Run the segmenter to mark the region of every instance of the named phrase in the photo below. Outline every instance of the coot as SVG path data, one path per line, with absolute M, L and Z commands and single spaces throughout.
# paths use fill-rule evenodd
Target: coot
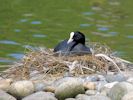
M 72 32 L 70 33 L 70 37 L 68 41 L 67 39 L 61 42 L 54 48 L 54 52 L 59 53 L 65 55 L 75 54 L 80 55 L 87 54 L 91 54 L 90 48 L 85 45 L 85 35 L 82 33 L 78 31 L 74 32 Z

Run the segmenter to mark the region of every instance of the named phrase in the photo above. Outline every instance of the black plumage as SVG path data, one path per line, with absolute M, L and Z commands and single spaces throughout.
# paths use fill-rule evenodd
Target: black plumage
M 55 52 L 65 55 L 76 54 L 80 55 L 85 54 L 91 54 L 90 48 L 85 45 L 85 35 L 82 33 L 78 31 L 74 32 L 72 32 L 71 31 L 70 36 L 69 40 L 65 40 L 61 42 L 54 48 L 54 52 Z

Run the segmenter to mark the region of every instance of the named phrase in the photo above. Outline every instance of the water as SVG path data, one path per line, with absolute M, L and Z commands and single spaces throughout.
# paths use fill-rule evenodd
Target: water
M 128 35 L 127 38 L 133 39 L 133 35 Z
M 8 40 L 0 40 L 0 44 L 5 44 L 14 45 L 18 45 L 20 44 L 14 41 Z
M 21 29 L 14 29 L 14 32 L 21 32 Z
M 94 14 L 94 12 L 84 12 L 81 14 L 89 16 Z
M 42 22 L 40 21 L 32 21 L 31 24 L 42 24 Z
M 109 31 L 109 28 L 107 27 L 101 27 L 99 28 L 98 29 L 98 30 L 103 31 Z
M 69 37 L 69 33 L 72 31 L 80 31 L 85 33 L 86 37 L 89 41 L 93 41 L 102 43 L 106 44 L 111 47 L 113 51 L 118 53 L 118 55 L 125 59 L 133 62 L 133 10 L 132 6 L 133 2 L 132 0 L 86 0 L 57 0 L 59 1 L 53 0 L 38 0 L 36 3 L 36 0 L 1 0 L 0 7 L 0 64 L 9 64 L 21 59 L 24 55 L 26 48 L 34 49 L 39 46 L 43 47 L 52 48 L 60 41 L 64 39 Z
M 23 23 L 29 21 L 26 19 L 20 19 L 20 22 Z
M 33 37 L 40 38 L 45 38 L 47 36 L 44 34 L 33 34 Z
M 24 55 L 25 54 L 17 53 L 11 53 L 13 54 L 8 54 L 8 56 L 16 59 L 22 59 Z
M 80 24 L 80 27 L 90 27 L 92 25 L 90 24 Z
M 4 59 L 0 59 L 0 62 L 3 63 L 10 63 L 14 61 Z

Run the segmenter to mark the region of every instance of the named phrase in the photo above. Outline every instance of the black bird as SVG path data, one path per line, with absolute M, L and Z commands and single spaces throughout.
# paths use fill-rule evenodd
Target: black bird
M 78 31 L 74 32 L 72 32 L 70 33 L 70 37 L 68 41 L 67 39 L 61 42 L 54 48 L 54 52 L 55 52 L 65 55 L 75 54 L 80 55 L 87 54 L 91 54 L 90 48 L 85 45 L 85 35 L 82 33 Z

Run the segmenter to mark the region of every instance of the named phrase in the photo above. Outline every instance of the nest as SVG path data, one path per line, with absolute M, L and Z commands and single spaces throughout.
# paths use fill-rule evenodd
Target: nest
M 59 77 L 63 76 L 67 74 L 75 76 L 86 75 L 96 73 L 108 73 L 108 71 L 119 72 L 126 69 L 129 64 L 131 64 L 131 62 L 129 62 L 118 57 L 112 56 L 112 52 L 109 47 L 105 46 L 107 45 L 102 45 L 98 43 L 92 43 L 88 45 L 92 48 L 92 55 L 84 55 L 80 56 L 76 55 L 66 56 L 57 55 L 51 49 L 41 48 L 37 50 L 31 50 L 30 48 L 29 52 L 26 53 L 21 62 L 15 64 L 10 68 L 6 70 L 1 73 L 1 76 L 5 78 L 12 78 L 16 80 L 25 79 L 30 79 L 30 78 L 35 76 L 36 75 L 41 75 L 43 79 L 49 79 L 53 77 Z

